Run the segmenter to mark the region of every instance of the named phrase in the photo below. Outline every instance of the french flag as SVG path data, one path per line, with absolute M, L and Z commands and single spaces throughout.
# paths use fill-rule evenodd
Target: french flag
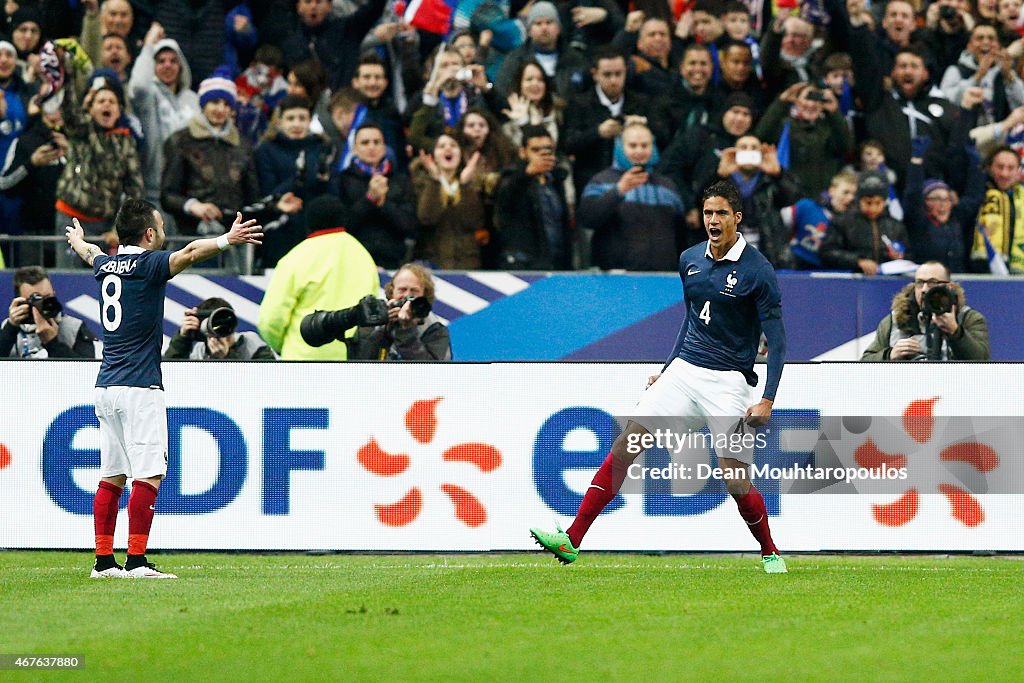
M 434 34 L 447 35 L 451 28 L 452 21 L 458 0 L 412 0 L 406 6 L 403 13 L 401 9 L 402 2 L 396 3 L 396 10 L 402 15 L 405 22 L 417 28 Z

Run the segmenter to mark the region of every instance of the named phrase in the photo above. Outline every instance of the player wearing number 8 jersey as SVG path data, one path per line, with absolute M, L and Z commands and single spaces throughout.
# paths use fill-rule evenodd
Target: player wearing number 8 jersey
M 767 424 L 782 374 L 786 345 L 781 313 L 781 296 L 773 268 L 764 256 L 747 244 L 737 228 L 742 219 L 742 197 L 730 181 L 720 181 L 703 193 L 703 219 L 709 241 L 688 249 L 680 256 L 680 272 L 688 314 L 661 374 L 654 376 L 588 489 L 574 521 L 566 532 L 530 529 L 535 540 L 564 563 L 575 561 L 583 536 L 606 505 L 616 496 L 636 455 L 640 437 L 654 430 L 658 417 L 678 418 L 687 429 L 697 429 L 706 424 L 714 439 L 716 449 L 732 435 Z M 771 537 L 764 500 L 747 476 L 747 466 L 754 460 L 751 447 L 716 453 L 728 489 L 761 549 L 763 567 L 767 573 L 786 573 L 786 567 Z M 751 406 L 751 387 L 758 385 L 753 366 L 762 330 L 768 341 L 768 372 L 762 398 Z
M 94 502 L 96 559 L 91 578 L 178 578 L 172 574 L 158 571 L 145 557 L 159 486 L 167 470 L 167 422 L 160 363 L 165 289 L 167 281 L 190 266 L 207 259 L 236 244 L 260 244 L 262 229 L 254 220 L 244 221 L 239 212 L 229 232 L 216 238 L 199 239 L 174 252 L 161 250 L 165 239 L 163 218 L 152 203 L 131 199 L 122 204 L 113 224 L 120 241 L 117 254 L 109 257 L 96 246 L 85 241 L 82 228 L 77 219 L 67 229 L 68 242 L 82 259 L 92 266 L 100 288 L 100 311 L 104 334 L 103 358 L 96 384 L 96 412 L 100 428 L 101 479 Z M 129 523 L 128 555 L 124 568 L 116 563 L 113 553 L 113 538 L 120 496 L 129 476 L 134 480 L 128 505 Z

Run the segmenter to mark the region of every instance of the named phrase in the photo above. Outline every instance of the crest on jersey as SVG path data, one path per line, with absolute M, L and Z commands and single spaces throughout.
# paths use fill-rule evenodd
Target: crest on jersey
M 735 296 L 733 289 L 738 283 L 737 271 L 734 270 L 726 276 L 726 282 L 725 287 L 722 293 L 731 296 Z

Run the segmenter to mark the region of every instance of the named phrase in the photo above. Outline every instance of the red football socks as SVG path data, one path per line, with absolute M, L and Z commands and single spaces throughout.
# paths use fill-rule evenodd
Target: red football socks
M 94 519 L 96 556 L 107 556 L 113 554 L 113 540 L 117 517 L 119 500 L 123 489 L 105 481 L 101 480 L 94 498 Z
M 128 504 L 129 526 L 128 555 L 145 555 L 150 531 L 155 510 L 155 506 L 158 490 L 149 483 L 134 480 Z
M 572 545 L 578 549 L 585 534 L 604 508 L 615 496 L 621 487 L 626 475 L 630 463 L 624 462 L 609 454 L 596 474 L 582 501 L 574 521 L 567 531 Z
M 749 490 L 744 496 L 735 497 L 741 516 L 747 524 L 752 534 L 761 546 L 761 555 L 768 555 L 779 552 L 776 547 L 771 537 L 768 521 L 768 516 L 763 497 L 752 484 Z

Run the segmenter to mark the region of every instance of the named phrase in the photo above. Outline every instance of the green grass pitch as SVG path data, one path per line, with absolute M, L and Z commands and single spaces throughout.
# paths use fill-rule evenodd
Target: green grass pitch
M 563 567 L 545 554 L 421 555 L 284 555 L 172 554 L 150 556 L 160 568 L 180 574 L 180 581 L 87 579 L 91 556 L 80 552 L 0 552 L 0 654 L 84 655 L 85 671 L 20 674 L 0 670 L 1 680 L 237 680 L 256 681 L 329 680 L 630 681 L 731 680 L 1024 680 L 1019 617 L 1024 597 L 1022 558 L 789 556 L 789 575 L 764 575 L 753 556 L 583 554 L 574 565 Z

